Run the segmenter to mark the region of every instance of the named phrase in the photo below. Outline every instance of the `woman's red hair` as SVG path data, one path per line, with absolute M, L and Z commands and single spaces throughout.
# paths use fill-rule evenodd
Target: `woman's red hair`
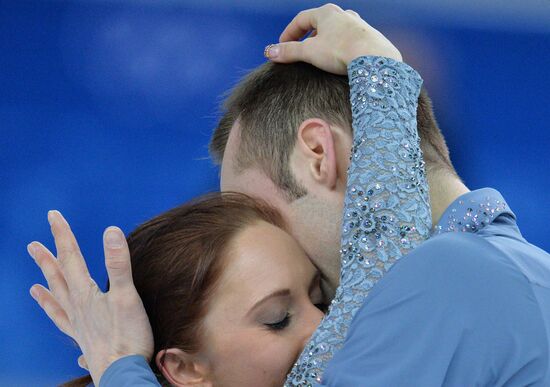
M 260 221 L 264 221 L 279 227 L 284 227 L 283 220 L 277 211 L 262 202 L 239 193 L 217 193 L 207 195 L 168 211 L 142 224 L 127 237 L 132 259 L 132 271 L 134 283 L 143 303 L 153 330 L 155 347 L 153 359 L 150 364 L 161 385 L 169 385 L 155 364 L 155 356 L 161 349 L 178 348 L 190 353 L 197 352 L 201 345 L 202 333 L 202 321 L 207 311 L 207 306 L 224 267 L 224 253 L 235 236 L 246 227 Z M 63 386 L 86 386 L 92 381 L 89 375 L 69 382 Z

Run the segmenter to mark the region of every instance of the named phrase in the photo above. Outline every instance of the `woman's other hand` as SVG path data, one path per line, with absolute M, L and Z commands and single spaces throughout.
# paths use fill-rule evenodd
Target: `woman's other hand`
M 383 35 L 367 23 L 355 12 L 351 10 L 344 10 L 333 4 L 327 4 L 320 7 L 302 11 L 290 22 L 281 35 L 277 44 L 267 46 L 264 55 L 274 62 L 285 63 L 300 61 L 309 63 L 325 71 L 337 74 L 347 74 L 347 66 L 353 59 L 364 55 L 385 56 L 402 62 L 402 56 L 396 47 Z M 299 40 L 307 36 L 303 41 Z
M 106 266 L 111 289 L 104 294 L 91 277 L 76 240 L 67 222 L 58 211 L 49 211 L 48 216 L 57 251 L 57 259 L 48 249 L 38 242 L 32 242 L 28 247 L 29 254 L 34 258 L 48 283 L 48 288 L 38 285 L 31 286 L 31 295 L 59 329 L 74 339 L 79 345 L 84 357 L 79 359 L 79 364 L 89 370 L 95 385 L 99 385 L 100 378 L 111 363 L 122 357 L 130 355 L 141 355 L 150 361 L 154 348 L 152 330 L 141 300 L 133 284 L 131 269 L 130 255 L 124 234 L 117 227 L 109 227 L 103 235 Z

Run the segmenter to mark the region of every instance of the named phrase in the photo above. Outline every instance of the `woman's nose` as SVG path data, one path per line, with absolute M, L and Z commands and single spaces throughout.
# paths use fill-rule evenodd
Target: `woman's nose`
M 323 312 L 313 305 L 308 310 L 307 320 L 304 327 L 304 332 L 303 343 L 305 345 L 319 325 L 321 321 L 324 316 Z

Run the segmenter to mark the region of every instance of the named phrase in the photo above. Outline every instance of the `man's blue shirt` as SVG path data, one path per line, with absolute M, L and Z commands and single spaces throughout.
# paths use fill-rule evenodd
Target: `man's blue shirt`
M 550 386 L 550 255 L 525 241 L 517 227 L 514 214 L 507 208 L 501 195 L 493 189 L 482 189 L 463 195 L 447 209 L 435 229 L 441 231 L 398 262 L 376 285 L 352 322 L 343 349 L 337 353 L 329 364 L 323 377 L 322 385 L 339 386 Z

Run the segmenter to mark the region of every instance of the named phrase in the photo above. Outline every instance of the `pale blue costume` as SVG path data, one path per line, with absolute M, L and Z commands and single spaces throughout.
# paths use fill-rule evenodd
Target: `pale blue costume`
M 497 191 L 486 189 L 471 192 L 456 200 L 446 211 L 434 229 L 435 236 L 425 242 L 430 235 L 431 221 L 427 185 L 416 127 L 417 100 L 422 81 L 417 73 L 406 64 L 382 57 L 360 57 L 351 62 L 348 68 L 351 92 L 354 138 L 343 217 L 341 258 L 342 262 L 341 281 L 328 313 L 302 353 L 287 380 L 286 385 L 375 386 L 494 386 L 550 386 L 550 255 L 524 241 L 516 226 L 515 218 Z M 101 378 L 101 386 L 154 386 L 158 384 L 143 356 L 129 356 L 112 364 Z

